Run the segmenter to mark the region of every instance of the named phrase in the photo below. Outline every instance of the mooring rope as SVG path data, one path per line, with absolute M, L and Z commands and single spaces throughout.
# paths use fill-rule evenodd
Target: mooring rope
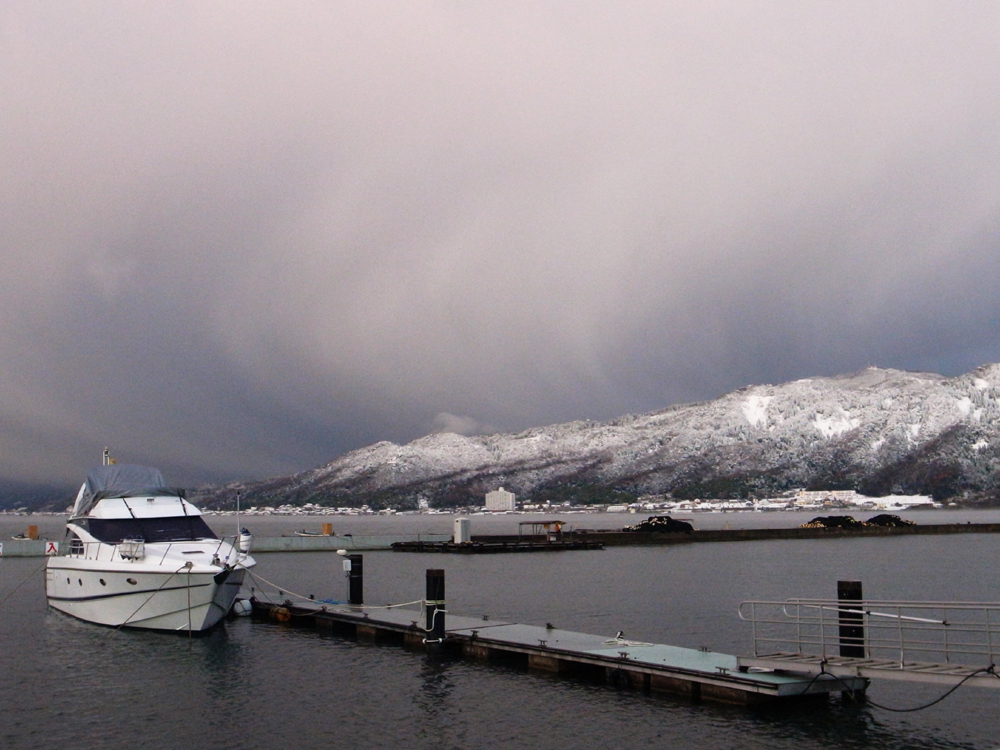
M 304 601 L 313 601 L 315 600 L 284 588 L 254 573 L 250 568 L 245 568 L 247 572 L 254 581 L 262 582 L 272 587 L 279 592 L 279 595 L 283 596 L 289 593 L 292 597 L 300 599 Z M 270 598 L 263 590 L 261 593 L 268 597 L 268 601 L 270 602 Z
M 947 698 L 970 679 L 975 676 L 981 674 L 990 674 L 1000 679 L 1000 675 L 997 675 L 995 671 L 995 665 L 992 664 L 987 667 L 972 672 L 938 698 L 926 704 L 920 706 L 909 708 L 895 708 L 883 705 L 866 698 L 867 702 L 879 709 L 899 713 L 905 713 L 919 711 L 933 706 Z
M 438 614 L 447 615 L 449 610 L 438 606 L 431 614 L 431 627 L 420 627 L 424 632 L 429 633 L 434 631 Z M 424 600 L 421 600 L 421 603 L 431 603 Z M 438 639 L 433 642 L 440 642 Z
M 995 671 L 995 664 L 990 664 L 989 666 L 973 671 L 939 697 L 923 705 L 907 708 L 896 708 L 877 703 L 865 695 L 864 702 L 876 708 L 896 713 L 909 713 L 927 709 L 943 701 L 951 695 L 973 677 L 983 674 L 988 674 L 1000 679 L 1000 675 Z M 825 674 L 835 679 L 853 696 L 857 691 L 850 688 L 843 678 L 826 671 L 825 665 L 821 665 L 821 671 L 814 676 L 803 691 L 804 695 L 820 677 Z
M 188 567 L 190 572 L 189 563 L 185 564 L 172 573 L 165 581 L 142 602 L 136 610 L 132 613 L 119 625 L 112 630 L 108 637 L 109 638 L 121 630 L 155 595 L 161 591 L 172 578 Z M 190 587 L 187 595 L 190 597 Z M 190 617 L 190 606 L 189 608 L 189 619 Z
M 35 569 L 6 595 L 0 600 L 0 605 L 2 605 L 27 582 L 35 575 L 46 567 L 48 561 L 46 560 L 42 565 Z
M 364 605 L 366 609 L 390 609 L 408 606 L 416 604 L 424 604 L 426 600 L 420 599 L 415 601 L 393 604 L 377 606 L 372 606 Z M 445 612 L 447 610 L 439 609 L 437 611 Z
M 650 647 L 654 645 L 652 643 L 636 641 L 625 639 L 614 638 L 606 640 L 602 642 L 605 645 L 611 645 L 627 647 Z
M 328 600 L 317 600 L 312 597 L 302 595 L 280 586 L 256 574 L 248 567 L 247 571 L 252 579 L 262 582 L 272 587 L 279 592 L 280 597 L 288 594 L 295 598 L 305 601 L 317 603 L 324 603 L 347 604 L 347 602 L 332 602 Z M 366 609 L 390 609 L 417 604 L 422 604 L 424 599 L 408 602 L 376 606 L 370 605 L 362 605 Z M 272 603 L 270 597 L 268 597 L 268 601 Z M 261 592 L 266 596 L 266 592 Z
M 187 568 L 187 608 L 188 630 L 189 638 L 192 638 L 192 622 L 191 599 L 191 574 L 193 566 L 191 562 L 185 564 Z

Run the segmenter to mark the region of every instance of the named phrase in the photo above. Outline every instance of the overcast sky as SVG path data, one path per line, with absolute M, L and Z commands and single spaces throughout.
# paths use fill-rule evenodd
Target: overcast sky
M 994 2 L 745 2 L 442 0 L 438 2 L 65 2 L 4 0 L 0 13 L 0 478 L 77 482 L 108 445 L 122 461 L 155 464 L 176 482 L 263 477 L 303 470 L 378 440 L 408 441 L 433 431 L 508 432 L 572 419 L 604 419 L 717 396 L 744 385 L 850 372 L 868 365 L 958 374 L 1000 358 L 1000 9 Z

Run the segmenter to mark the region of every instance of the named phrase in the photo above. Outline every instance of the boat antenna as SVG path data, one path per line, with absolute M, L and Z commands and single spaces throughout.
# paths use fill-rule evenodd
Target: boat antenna
M 242 531 L 240 523 L 240 503 L 241 493 L 240 489 L 237 489 L 236 494 L 236 519 L 237 529 L 236 534 L 238 539 Z

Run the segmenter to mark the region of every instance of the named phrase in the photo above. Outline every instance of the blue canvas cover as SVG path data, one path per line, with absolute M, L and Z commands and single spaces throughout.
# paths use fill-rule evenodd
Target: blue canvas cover
M 85 516 L 98 500 L 108 497 L 168 496 L 183 496 L 183 492 L 175 488 L 168 487 L 160 470 L 151 467 L 129 464 L 113 464 L 93 468 L 88 471 L 82 494 L 74 507 L 72 516 Z

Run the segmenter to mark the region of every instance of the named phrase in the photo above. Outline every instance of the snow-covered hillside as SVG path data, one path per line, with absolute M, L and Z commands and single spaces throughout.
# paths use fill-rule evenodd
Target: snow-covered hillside
M 672 493 L 676 496 L 720 497 L 770 493 L 793 487 L 852 488 L 872 494 L 903 492 L 934 495 L 938 498 L 995 496 L 1000 445 L 1000 365 L 992 364 L 958 377 L 870 368 L 851 375 L 805 379 L 779 385 L 752 385 L 709 402 L 676 406 L 652 413 L 626 416 L 609 422 L 571 422 L 510 434 L 470 437 L 447 433 L 429 435 L 403 446 L 384 441 L 344 455 L 324 466 L 292 477 L 245 485 L 244 494 L 255 503 L 326 502 L 343 505 L 361 502 L 408 504 L 423 496 L 435 504 L 466 504 L 481 498 L 483 493 L 502 484 L 525 498 L 570 497 L 575 493 Z M 221 497 L 222 487 L 204 495 Z

